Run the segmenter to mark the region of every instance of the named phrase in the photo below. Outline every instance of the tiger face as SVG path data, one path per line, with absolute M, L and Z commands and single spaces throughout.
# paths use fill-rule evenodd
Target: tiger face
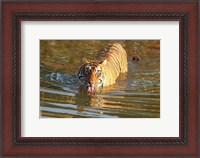
M 102 88 L 105 81 L 105 77 L 103 71 L 103 65 L 106 64 L 106 61 L 100 62 L 88 62 L 84 57 L 83 61 L 85 62 L 84 65 L 81 66 L 77 75 L 79 79 L 85 87 L 86 88 L 88 93 L 93 94 L 98 91 Z

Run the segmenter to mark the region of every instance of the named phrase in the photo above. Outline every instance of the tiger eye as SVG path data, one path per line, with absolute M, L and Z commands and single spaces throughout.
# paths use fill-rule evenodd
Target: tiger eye
M 101 74 L 101 70 L 97 70 L 97 74 L 101 75 L 99 74 Z
M 84 73 L 87 74 L 89 73 L 89 68 L 85 68 L 85 69 Z

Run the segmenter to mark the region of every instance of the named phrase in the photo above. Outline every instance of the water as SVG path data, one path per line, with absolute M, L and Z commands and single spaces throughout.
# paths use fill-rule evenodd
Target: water
M 40 117 L 43 118 L 49 117 L 62 118 L 160 118 L 160 40 L 140 40 L 108 41 L 104 40 L 100 41 L 73 41 L 55 40 L 57 41 L 49 40 L 42 40 L 40 43 Z M 80 84 L 75 74 L 80 65 L 81 58 L 84 57 L 91 59 L 95 58 L 99 49 L 104 45 L 112 42 L 117 42 L 122 44 L 128 55 L 128 72 L 124 74 L 121 74 L 114 85 L 108 87 L 104 87 L 102 95 L 87 95 L 86 93 L 80 92 L 79 88 Z M 139 56 L 141 61 L 133 61 L 133 56 Z

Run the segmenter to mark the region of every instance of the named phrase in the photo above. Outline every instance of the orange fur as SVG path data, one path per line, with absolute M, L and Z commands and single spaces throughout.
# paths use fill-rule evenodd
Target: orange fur
M 100 66 L 102 67 L 105 77 L 104 87 L 105 86 L 106 86 L 114 84 L 120 73 L 124 73 L 127 72 L 127 56 L 126 52 L 120 44 L 116 43 L 109 45 L 100 50 L 98 54 L 98 58 L 99 58 L 102 60 L 104 60 L 103 63 L 106 59 L 106 64 L 102 64 L 101 62 Z

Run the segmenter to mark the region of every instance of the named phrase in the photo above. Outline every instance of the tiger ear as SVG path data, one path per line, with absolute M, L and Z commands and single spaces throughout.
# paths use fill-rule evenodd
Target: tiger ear
M 107 64 L 107 60 L 106 59 L 101 62 L 100 63 L 100 64 L 105 65 Z
M 82 58 L 82 63 L 88 63 L 88 60 L 86 58 Z

